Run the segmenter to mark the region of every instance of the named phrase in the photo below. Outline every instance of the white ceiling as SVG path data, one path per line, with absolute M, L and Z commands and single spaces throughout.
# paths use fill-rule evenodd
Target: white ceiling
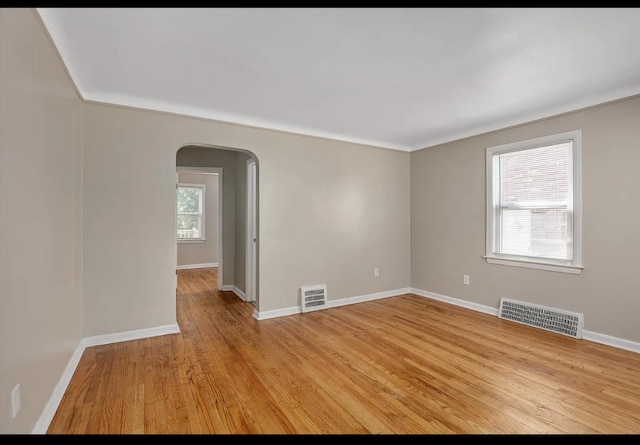
M 38 8 L 40 15 L 85 100 L 158 110 L 410 151 L 596 104 L 640 94 L 640 9 L 480 8 L 236 8 L 141 8 Z

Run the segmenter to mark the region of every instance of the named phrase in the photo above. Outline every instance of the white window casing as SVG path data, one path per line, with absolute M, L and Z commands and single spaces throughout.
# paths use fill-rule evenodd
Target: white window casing
M 488 148 L 486 152 L 486 250 L 484 258 L 490 263 L 510 266 L 530 268 L 577 274 L 583 270 L 581 254 L 582 232 L 581 179 L 581 129 Z

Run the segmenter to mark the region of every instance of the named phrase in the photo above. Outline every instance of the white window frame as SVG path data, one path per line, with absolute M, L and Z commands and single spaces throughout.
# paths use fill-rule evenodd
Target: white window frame
M 188 188 L 197 188 L 201 189 L 200 217 L 201 223 L 201 236 L 197 238 L 179 238 L 177 235 L 177 226 L 176 229 L 176 237 L 178 243 L 197 243 L 206 241 L 205 232 L 205 222 L 206 204 L 205 193 L 206 185 L 204 184 L 182 183 L 178 183 L 176 190 L 176 215 L 180 214 L 177 210 L 177 195 L 179 188 L 183 187 Z
M 486 148 L 486 253 L 484 257 L 488 263 L 574 274 L 580 274 L 584 267 L 582 263 L 582 189 L 581 166 L 581 129 L 517 142 Z M 538 148 L 565 142 L 573 140 L 572 152 L 573 156 L 572 189 L 573 199 L 573 259 L 567 261 L 500 254 L 495 251 L 497 233 L 496 220 L 497 213 L 495 208 L 499 199 L 498 178 L 494 173 L 494 161 L 499 154 Z

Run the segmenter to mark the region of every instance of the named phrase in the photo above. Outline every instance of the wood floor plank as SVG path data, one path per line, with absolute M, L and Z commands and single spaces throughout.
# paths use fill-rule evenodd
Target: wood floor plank
M 49 428 L 49 434 L 396 434 L 640 434 L 640 354 L 529 327 L 478 312 L 411 294 L 259 321 L 253 317 L 254 308 L 231 292 L 218 291 L 217 268 L 179 270 L 176 300 L 180 333 L 86 348 Z
M 96 387 L 95 380 L 101 373 L 97 366 L 95 355 L 89 350 L 81 359 L 75 373 L 74 379 L 77 383 L 77 390 L 73 392 L 66 392 L 63 397 L 63 402 L 60 404 L 65 408 L 59 410 L 58 414 L 52 421 L 49 427 L 49 431 L 54 434 L 65 432 L 71 432 L 75 434 L 81 434 L 85 432 L 89 416 L 93 405 L 92 402 L 86 402 L 89 391 L 95 391 Z

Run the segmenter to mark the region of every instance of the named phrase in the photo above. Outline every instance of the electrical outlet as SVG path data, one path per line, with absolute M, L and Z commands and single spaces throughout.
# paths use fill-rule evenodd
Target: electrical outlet
M 15 418 L 20 410 L 21 405 L 20 390 L 20 385 L 18 382 L 11 392 L 12 417 Z
M 379 268 L 374 268 L 374 276 L 377 277 L 379 276 Z
M 465 285 L 469 285 L 470 283 L 470 277 L 467 275 L 463 275 L 463 284 Z

